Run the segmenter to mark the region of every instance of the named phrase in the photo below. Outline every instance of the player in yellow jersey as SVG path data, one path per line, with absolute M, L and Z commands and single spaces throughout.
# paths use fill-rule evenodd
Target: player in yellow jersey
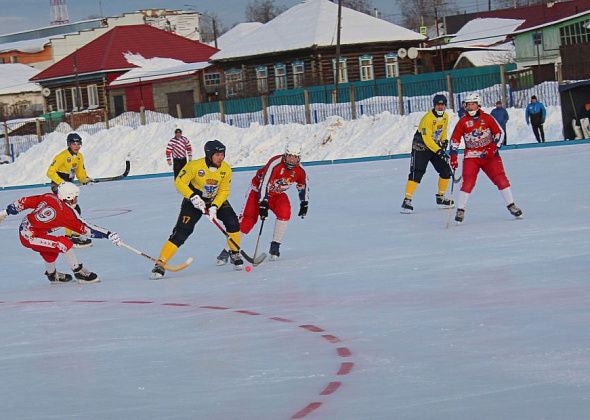
M 452 174 L 449 164 L 446 149 L 448 142 L 447 130 L 448 126 L 448 116 L 445 111 L 447 103 L 445 95 L 438 94 L 433 97 L 433 109 L 425 114 L 421 120 L 417 131 L 413 138 L 410 171 L 405 191 L 405 196 L 401 206 L 401 213 L 413 213 L 412 201 L 413 195 L 425 172 L 430 161 L 439 175 L 438 191 L 435 196 L 437 205 L 444 208 L 454 207 L 453 200 L 446 198 L 445 193 Z
M 229 236 L 227 245 L 230 252 L 230 257 L 235 269 L 239 270 L 243 268 L 243 261 L 234 243 L 240 245 L 240 226 L 238 218 L 228 199 L 230 192 L 232 173 L 230 166 L 224 161 L 226 148 L 219 140 L 207 141 L 204 147 L 205 157 L 188 162 L 180 172 L 175 181 L 175 186 L 183 197 L 178 218 L 172 233 L 160 252 L 159 261 L 168 262 L 180 247 L 193 232 L 195 225 L 205 213 L 210 220 L 220 220 L 224 225 Z M 157 279 L 164 277 L 165 271 L 161 265 L 156 264 L 153 269 L 150 278 Z
M 73 182 L 76 177 L 82 184 L 87 184 L 94 181 L 87 175 L 84 163 L 84 159 L 80 149 L 82 145 L 82 139 L 78 133 L 70 133 L 67 137 L 67 148 L 54 157 L 47 171 L 47 175 L 51 181 L 51 190 L 57 195 L 57 187 L 64 182 Z M 71 240 L 75 247 L 86 247 L 91 246 L 91 240 L 66 228 L 66 236 Z M 75 210 L 80 214 L 81 210 L 79 205 L 75 205 Z

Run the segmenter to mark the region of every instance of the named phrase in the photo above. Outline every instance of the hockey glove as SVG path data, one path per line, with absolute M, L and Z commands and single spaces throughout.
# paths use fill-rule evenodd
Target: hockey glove
M 209 208 L 208 213 L 208 215 L 207 216 L 211 222 L 213 222 L 217 221 L 217 210 L 218 210 L 217 206 L 213 205 Z
M 5 220 L 8 215 L 8 214 L 6 210 L 2 210 L 0 213 L 0 223 L 1 223 Z
M 439 157 L 440 156 L 443 160 L 448 161 L 449 157 L 449 156 L 444 148 L 440 148 L 436 153 Z
M 6 209 L 7 214 L 11 215 L 15 215 L 19 213 L 19 211 L 14 203 L 11 203 L 13 204 L 8 205 Z
M 85 182 L 84 181 L 83 185 L 91 185 L 95 184 L 96 181 L 95 180 L 91 178 L 87 178 Z
M 121 246 L 121 243 L 122 241 L 118 234 L 115 232 L 110 232 L 108 235 L 108 239 L 116 246 Z
M 262 220 L 266 219 L 268 216 L 269 205 L 267 200 L 266 199 L 262 199 L 264 200 L 260 201 L 259 208 L 259 215 Z
M 458 154 L 455 153 L 450 155 L 450 163 L 449 161 L 450 167 L 454 170 L 456 170 L 458 167 Z
M 300 207 L 298 215 L 300 217 L 303 219 L 307 214 L 308 210 L 308 201 L 303 201 L 300 203 Z
M 195 194 L 189 199 L 195 208 L 199 210 L 203 213 L 205 213 L 206 209 L 206 205 L 202 198 L 199 195 Z

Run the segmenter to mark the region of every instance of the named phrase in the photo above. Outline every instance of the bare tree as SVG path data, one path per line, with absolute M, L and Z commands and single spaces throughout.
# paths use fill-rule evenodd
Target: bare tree
M 402 23 L 404 27 L 414 30 L 418 30 L 420 26 L 435 26 L 435 20 L 441 21 L 443 16 L 450 14 L 452 11 L 448 4 L 443 0 L 400 0 L 400 4 L 402 15 Z
M 223 24 L 219 18 L 216 13 L 203 13 L 199 20 L 201 25 L 200 29 L 202 42 L 208 43 L 214 41 L 215 35 L 219 38 L 222 34 L 228 31 L 228 28 Z M 213 26 L 215 21 L 215 31 Z
M 371 0 L 342 0 L 342 6 L 348 8 L 353 9 L 366 14 L 372 15 L 374 9 Z M 338 0 L 334 0 L 335 3 L 338 3 Z
M 251 0 L 246 7 L 245 15 L 246 21 L 253 22 L 267 23 L 286 10 L 286 8 L 279 6 L 275 5 L 273 0 Z

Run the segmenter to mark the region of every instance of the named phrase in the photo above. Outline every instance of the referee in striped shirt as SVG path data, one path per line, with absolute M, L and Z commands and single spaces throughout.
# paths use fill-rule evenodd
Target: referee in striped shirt
M 168 143 L 165 154 L 168 165 L 173 165 L 174 178 L 177 177 L 181 169 L 185 166 L 187 162 L 192 160 L 192 147 L 188 139 L 182 135 L 182 130 L 178 127 L 175 131 L 175 135 Z

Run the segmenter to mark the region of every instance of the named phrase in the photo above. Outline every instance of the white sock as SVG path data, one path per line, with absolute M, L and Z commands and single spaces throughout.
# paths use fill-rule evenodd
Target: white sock
M 506 188 L 500 191 L 506 203 L 506 205 L 509 205 L 515 202 L 514 201 L 511 191 L 511 188 L 509 187 Z
M 467 202 L 470 196 L 470 193 L 465 192 L 460 190 L 459 195 L 457 207 L 459 209 L 465 209 Z
M 55 272 L 56 270 L 55 262 L 49 263 L 50 262 L 45 262 L 47 274 L 48 273 L 50 274 Z
M 288 221 L 279 220 L 277 219 L 275 223 L 273 235 L 273 241 L 275 242 L 282 243 L 282 240 L 287 229 L 288 223 Z
M 69 264 L 72 269 L 72 270 L 78 267 L 80 264 L 73 250 L 74 249 L 69 249 L 64 255 Z

